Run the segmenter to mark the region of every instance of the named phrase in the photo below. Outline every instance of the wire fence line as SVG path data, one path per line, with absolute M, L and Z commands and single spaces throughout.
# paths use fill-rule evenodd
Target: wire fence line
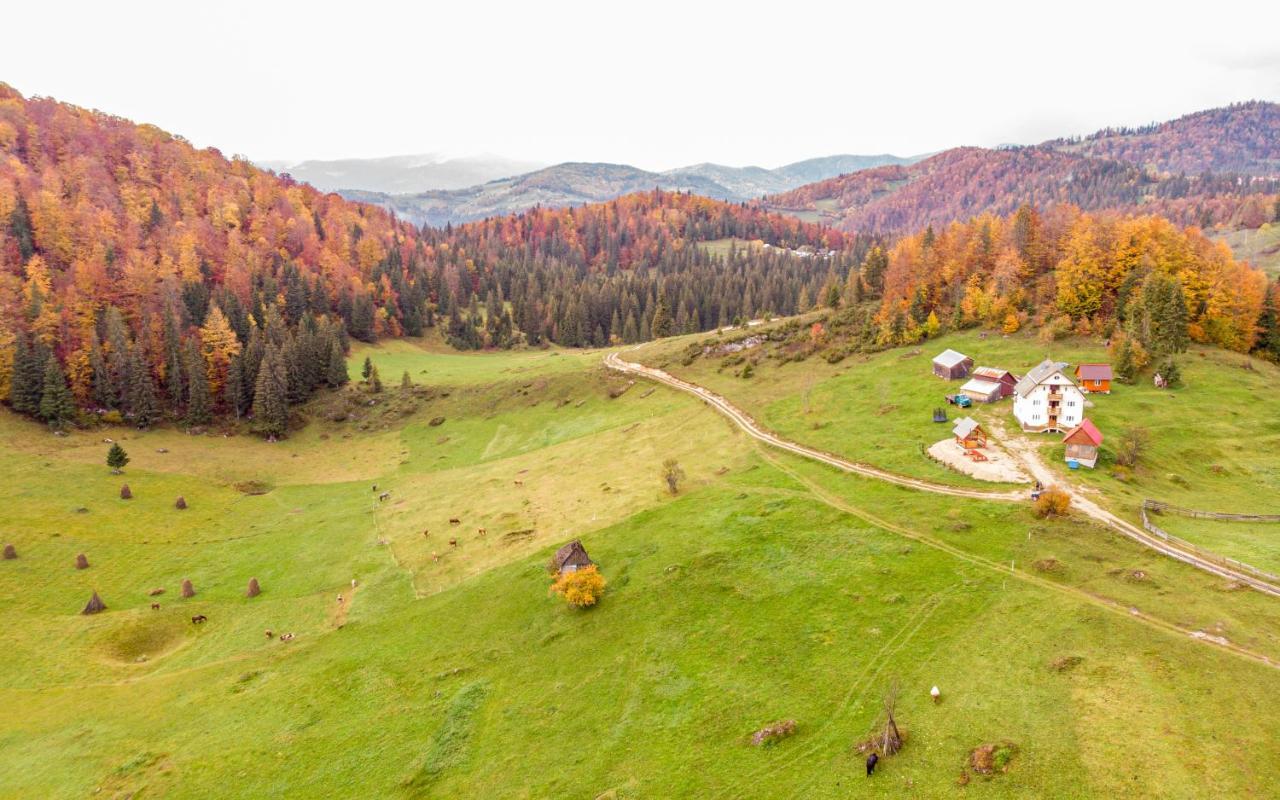
M 1184 508 L 1167 503 L 1148 499 L 1143 501 L 1141 508 L 1141 519 L 1144 529 L 1157 536 L 1195 554 L 1208 561 L 1217 562 L 1267 581 L 1280 582 L 1280 577 L 1246 563 L 1204 549 L 1186 540 L 1168 533 L 1150 520 L 1149 511 L 1157 515 L 1169 513 L 1196 518 L 1216 519 L 1229 521 L 1280 522 L 1280 515 L 1256 515 L 1215 512 Z

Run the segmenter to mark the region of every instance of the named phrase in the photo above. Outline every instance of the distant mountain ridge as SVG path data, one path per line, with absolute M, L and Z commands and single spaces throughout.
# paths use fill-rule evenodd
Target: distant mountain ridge
M 1280 191 L 1280 106 L 1273 103 L 1251 102 L 1200 112 L 1168 122 L 1135 129 L 1107 129 L 1087 137 L 1051 140 L 1038 145 L 995 148 L 961 147 L 947 150 L 912 164 L 883 166 L 838 176 L 764 198 L 762 204 L 772 210 L 793 213 L 847 230 L 889 233 L 948 223 L 984 213 L 1006 214 L 1025 203 L 1042 206 L 1068 202 L 1086 209 L 1135 209 L 1162 214 L 1182 224 L 1245 223 L 1243 218 L 1268 213 L 1266 196 Z
M 330 192 L 353 188 L 394 194 L 463 188 L 539 169 L 546 165 L 538 162 L 485 155 L 458 157 L 449 157 L 439 154 L 418 154 L 366 159 L 310 160 L 298 162 L 280 161 L 260 161 L 258 165 L 307 183 L 323 191 Z
M 414 223 L 440 226 L 524 211 L 535 206 L 559 207 L 606 201 L 632 192 L 656 189 L 693 193 L 737 203 L 792 189 L 807 182 L 853 170 L 888 164 L 911 164 L 917 159 L 886 155 L 837 155 L 811 159 L 770 169 L 753 166 L 736 168 L 707 162 L 657 173 L 622 164 L 569 162 L 464 188 L 435 190 L 413 193 L 393 193 L 346 188 L 339 190 L 344 198 L 377 204 Z

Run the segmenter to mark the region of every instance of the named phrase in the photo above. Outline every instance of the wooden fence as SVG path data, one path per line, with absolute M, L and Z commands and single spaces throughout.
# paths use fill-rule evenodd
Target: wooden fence
M 1280 515 L 1256 515 L 1224 513 L 1182 508 L 1171 504 L 1151 500 L 1144 500 L 1141 507 L 1141 520 L 1144 528 L 1150 533 L 1193 553 L 1208 561 L 1217 562 L 1236 570 L 1247 573 L 1266 581 L 1280 582 L 1280 577 L 1243 562 L 1203 549 L 1179 537 L 1173 536 L 1151 521 L 1149 511 L 1155 514 L 1170 513 L 1188 517 L 1214 519 L 1229 521 L 1244 521 L 1273 523 L 1280 522 Z

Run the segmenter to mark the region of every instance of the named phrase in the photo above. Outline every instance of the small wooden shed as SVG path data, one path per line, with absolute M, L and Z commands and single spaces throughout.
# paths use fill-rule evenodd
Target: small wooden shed
M 957 380 L 965 378 L 974 365 L 973 359 L 952 349 L 947 349 L 932 359 L 932 367 L 935 375 L 948 380 Z
M 1111 366 L 1105 363 L 1083 363 L 1076 366 L 1075 373 L 1079 387 L 1084 393 L 1110 393 L 1113 374 Z
M 953 435 L 960 446 L 966 449 L 975 449 L 983 447 L 987 444 L 987 435 L 978 422 L 970 417 L 963 417 L 957 421 L 953 429 Z
M 1080 465 L 1091 468 L 1095 467 L 1098 455 L 1098 449 L 1103 440 L 1103 436 L 1094 424 L 1086 417 L 1080 424 L 1066 433 L 1063 440 L 1065 444 L 1065 461 L 1070 462 L 1075 461 Z
M 548 568 L 554 573 L 571 572 L 590 566 L 594 563 L 589 557 L 580 540 L 575 539 L 558 549 L 553 556 Z

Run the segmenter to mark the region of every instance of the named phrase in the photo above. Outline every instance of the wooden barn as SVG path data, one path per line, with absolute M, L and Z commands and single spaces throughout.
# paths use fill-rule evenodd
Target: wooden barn
M 553 556 L 549 565 L 549 570 L 556 573 L 571 572 L 590 566 L 594 563 L 589 557 L 580 540 L 575 539 L 558 549 Z
M 992 403 L 1002 398 L 1002 389 L 999 383 L 980 378 L 974 377 L 961 386 L 960 392 L 976 402 Z
M 966 449 L 975 449 L 983 447 L 988 443 L 986 434 L 977 421 L 969 417 L 959 419 L 953 429 L 953 434 L 958 445 Z
M 1065 459 L 1068 463 L 1073 462 L 1091 468 L 1095 467 L 1098 455 L 1098 449 L 1103 439 L 1102 435 L 1097 428 L 1089 419 L 1085 418 L 1080 424 L 1066 433 L 1063 440 L 1066 446 L 1065 453 Z
M 932 367 L 935 375 L 948 380 L 958 380 L 967 377 L 974 364 L 973 359 L 952 349 L 947 349 L 932 359 Z
M 1113 376 L 1111 365 L 1103 363 L 1082 363 L 1077 366 L 1075 372 L 1079 387 L 1084 393 L 1110 393 Z
M 1019 377 L 1005 369 L 989 367 L 977 367 L 971 373 L 974 379 L 978 379 L 999 384 L 1002 398 L 1011 396 L 1014 392 Z

